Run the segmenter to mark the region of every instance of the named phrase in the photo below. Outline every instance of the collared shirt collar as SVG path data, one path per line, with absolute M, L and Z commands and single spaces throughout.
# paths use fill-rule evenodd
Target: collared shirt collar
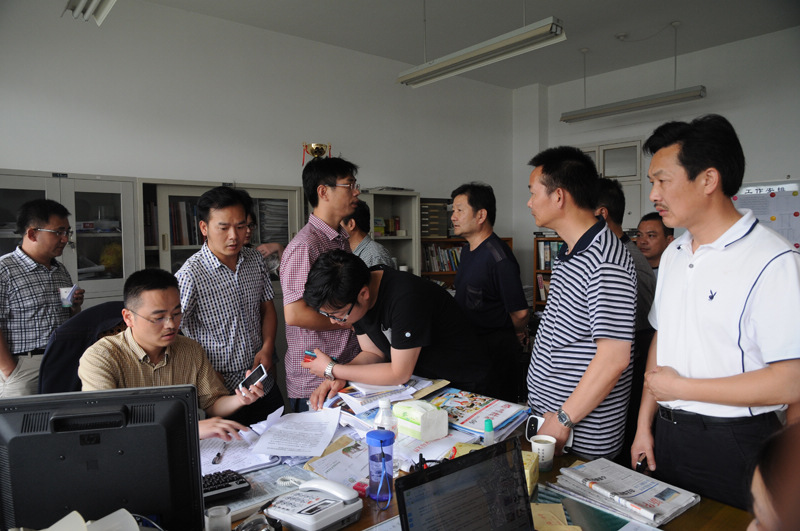
M 123 332 L 126 344 L 131 349 L 131 353 L 138 361 L 143 362 L 151 363 L 149 356 L 136 341 L 133 336 L 131 328 L 126 328 Z M 170 347 L 167 346 L 164 355 L 159 363 L 156 367 L 166 365 L 169 358 Z
M 718 238 L 713 242 L 700 246 L 721 250 L 738 241 L 748 235 L 759 222 L 751 210 L 747 209 L 742 209 L 738 212 L 743 216 Z M 687 231 L 676 239 L 675 245 L 679 249 L 683 249 L 686 245 L 690 250 L 693 237 L 689 231 Z
M 333 229 L 326 223 L 312 213 L 309 216 L 308 222 L 324 234 L 329 240 L 333 240 L 339 237 L 346 239 L 349 239 L 349 235 L 343 227 L 339 226 L 338 229 Z
M 208 264 L 215 268 L 222 267 L 228 267 L 222 263 L 216 255 L 212 252 L 208 246 L 206 241 L 200 251 L 204 263 Z M 238 253 L 237 262 L 237 270 L 244 258 L 243 254 L 240 249 L 240 252 Z
M 23 250 L 22 250 L 21 246 L 17 246 L 14 251 L 14 255 L 25 265 L 27 271 L 31 271 L 35 270 L 38 266 L 47 267 L 39 263 L 32 258 Z M 57 260 L 51 258 L 50 266 L 52 267 L 47 269 L 53 270 L 61 265 Z
M 567 254 L 567 245 L 562 245 L 558 254 L 558 259 L 563 262 L 587 249 L 595 238 L 606 226 L 605 220 L 601 216 L 597 216 L 598 221 L 587 230 L 579 239 L 572 250 Z

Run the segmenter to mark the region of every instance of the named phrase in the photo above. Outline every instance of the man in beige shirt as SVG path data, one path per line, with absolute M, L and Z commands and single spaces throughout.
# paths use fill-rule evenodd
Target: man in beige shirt
M 248 429 L 239 423 L 225 419 L 241 407 L 257 400 L 264 395 L 261 383 L 229 394 L 207 357 L 201 345 L 194 340 L 177 334 L 182 316 L 177 279 L 166 271 L 158 269 L 146 269 L 132 274 L 125 283 L 123 318 L 128 328 L 119 334 L 103 338 L 87 349 L 81 358 L 78 372 L 84 391 L 93 390 L 187 384 L 195 385 L 197 389 L 199 406 L 210 418 L 199 421 L 200 438 L 218 437 L 227 440 L 239 438 L 238 430 Z

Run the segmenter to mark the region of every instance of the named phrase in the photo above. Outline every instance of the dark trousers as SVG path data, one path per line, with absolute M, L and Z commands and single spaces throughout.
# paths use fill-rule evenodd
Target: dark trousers
M 247 426 L 266 420 L 269 415 L 280 407 L 284 405 L 282 396 L 278 387 L 277 383 L 273 383 L 272 388 L 260 399 L 246 406 L 242 407 L 232 414 L 228 418 Z
M 625 438 L 622 450 L 613 461 L 626 467 L 630 467 L 631 463 L 630 449 L 636 434 L 640 405 L 643 389 L 644 377 L 649 347 L 654 333 L 654 329 L 647 329 L 636 332 L 634 349 L 633 370 L 630 400 L 626 416 Z
M 765 439 L 782 427 L 776 415 L 772 413 L 738 419 L 725 419 L 732 422 L 722 423 L 713 422 L 718 417 L 690 416 L 681 416 L 673 422 L 664 419 L 660 413 L 656 416 L 655 435 L 656 478 L 701 495 L 747 511 L 750 504 L 750 481 L 758 450 Z

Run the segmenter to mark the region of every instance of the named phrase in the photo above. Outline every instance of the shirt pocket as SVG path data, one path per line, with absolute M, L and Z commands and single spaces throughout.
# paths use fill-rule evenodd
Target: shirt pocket
M 466 290 L 466 296 L 465 300 L 466 308 L 470 310 L 477 310 L 481 308 L 483 304 L 483 299 L 482 290 L 483 289 L 467 285 Z

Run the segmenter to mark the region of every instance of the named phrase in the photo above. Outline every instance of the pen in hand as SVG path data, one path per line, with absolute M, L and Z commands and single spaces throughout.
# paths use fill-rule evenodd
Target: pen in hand
M 214 458 L 212 460 L 212 464 L 217 465 L 215 464 L 219 464 L 222 460 L 223 455 L 228 445 L 228 442 L 224 442 L 223 446 L 220 452 L 218 452 Z

